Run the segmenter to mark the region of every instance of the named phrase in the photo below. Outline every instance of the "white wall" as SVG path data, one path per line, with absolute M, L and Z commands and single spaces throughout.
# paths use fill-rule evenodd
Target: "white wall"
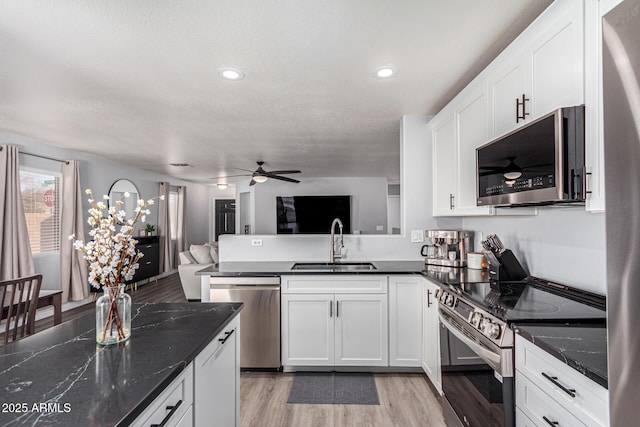
M 160 181 L 166 181 L 173 185 L 187 186 L 187 242 L 202 242 L 205 235 L 205 240 L 209 233 L 209 224 L 207 212 L 209 212 L 209 187 L 176 179 L 172 177 L 147 171 L 107 159 L 85 153 L 57 148 L 47 144 L 43 141 L 36 140 L 8 132 L 0 130 L 0 144 L 8 144 L 18 146 L 20 151 L 46 156 L 62 160 L 80 160 L 80 166 L 81 184 L 83 188 L 91 188 L 97 198 L 107 193 L 111 186 L 117 179 L 124 178 L 131 180 L 137 187 L 142 197 L 148 199 L 158 195 Z M 34 260 L 36 272 L 43 274 L 43 289 L 60 289 L 59 274 L 59 254 L 49 254 L 47 255 L 34 255 Z M 20 155 L 21 165 L 52 171 L 61 171 L 61 163 L 25 155 Z M 147 223 L 157 225 L 157 205 L 152 207 Z M 85 216 L 89 205 L 85 199 L 84 204 Z M 67 239 L 62 239 L 61 244 L 69 243 Z M 90 229 L 87 224 L 85 232 Z
M 417 230 L 449 228 L 460 228 L 462 221 L 458 218 L 432 218 L 431 159 L 431 135 L 426 125 L 431 116 L 404 116 L 400 122 L 400 133 L 399 146 L 401 162 L 401 235 L 353 235 L 345 236 L 345 245 L 347 249 L 345 260 L 421 260 L 420 249 L 423 243 L 410 243 L 410 230 Z M 249 236 L 235 235 L 225 235 L 220 238 L 220 261 L 287 261 L 291 260 L 308 261 L 327 261 L 329 257 L 329 236 L 303 235 L 253 235 Z M 262 238 L 263 247 L 251 247 L 251 239 Z M 386 195 L 384 201 L 386 207 Z
M 298 184 L 272 180 L 264 184 L 258 184 L 254 186 L 255 207 L 255 234 L 277 234 L 276 213 L 276 196 L 283 196 L 351 195 L 351 230 L 360 230 L 362 234 L 387 234 L 387 179 L 378 177 L 359 178 L 355 177 L 342 177 L 338 178 L 328 177 L 326 178 L 305 178 Z M 376 226 L 383 226 L 381 231 L 376 231 Z
M 463 219 L 463 228 L 470 230 L 481 231 L 484 235 L 496 233 L 506 246 L 511 249 L 519 260 L 532 275 L 602 295 L 606 294 L 606 250 L 605 215 L 587 213 L 584 208 L 540 208 L 537 216 L 513 217 L 468 217 Z

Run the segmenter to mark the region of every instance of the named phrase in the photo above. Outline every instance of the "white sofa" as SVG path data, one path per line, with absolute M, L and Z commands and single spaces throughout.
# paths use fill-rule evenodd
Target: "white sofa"
M 206 243 L 203 245 L 191 245 L 189 251 L 179 252 L 179 263 L 178 270 L 181 283 L 187 300 L 192 301 L 201 301 L 201 291 L 200 276 L 194 275 L 197 271 L 218 263 L 218 245 L 215 243 Z

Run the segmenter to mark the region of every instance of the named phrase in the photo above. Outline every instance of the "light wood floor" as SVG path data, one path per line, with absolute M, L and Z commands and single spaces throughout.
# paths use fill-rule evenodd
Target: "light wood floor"
M 242 372 L 241 377 L 241 427 L 286 427 L 362 427 L 366 426 L 387 427 L 446 427 L 443 417 L 441 405 L 428 384 L 425 376 L 421 374 L 375 374 L 375 379 L 381 405 L 326 405 L 290 404 L 286 403 L 294 377 L 292 373 L 252 373 Z

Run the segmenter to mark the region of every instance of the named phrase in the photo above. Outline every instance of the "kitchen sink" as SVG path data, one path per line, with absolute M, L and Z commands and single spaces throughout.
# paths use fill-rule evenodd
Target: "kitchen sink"
M 295 263 L 291 269 L 292 270 L 304 270 L 308 271 L 312 270 L 327 271 L 367 271 L 376 270 L 376 267 L 372 263 L 364 262 L 346 262 L 322 263 L 314 262 L 312 263 Z

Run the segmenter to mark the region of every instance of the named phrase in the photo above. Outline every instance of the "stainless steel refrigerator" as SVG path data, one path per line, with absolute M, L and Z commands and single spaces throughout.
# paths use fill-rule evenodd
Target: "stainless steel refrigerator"
M 603 22 L 603 80 L 606 208 L 607 266 L 608 359 L 609 363 L 610 423 L 614 427 L 623 427 L 638 425 L 640 400 L 640 79 L 640 0 L 625 0 L 605 16 Z

